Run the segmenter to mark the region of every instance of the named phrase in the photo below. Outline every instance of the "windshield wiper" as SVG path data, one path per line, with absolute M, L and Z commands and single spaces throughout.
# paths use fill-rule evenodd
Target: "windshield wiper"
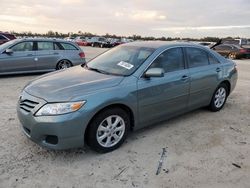
M 110 73 L 96 68 L 94 68 L 88 67 L 86 64 L 86 68 L 89 70 L 91 70 L 99 73 L 106 74 L 110 74 Z
M 81 67 L 83 67 L 87 68 L 86 69 L 94 71 L 100 73 L 110 75 L 121 76 L 125 76 L 121 74 L 112 73 L 102 70 L 95 68 L 90 67 L 86 64 Z

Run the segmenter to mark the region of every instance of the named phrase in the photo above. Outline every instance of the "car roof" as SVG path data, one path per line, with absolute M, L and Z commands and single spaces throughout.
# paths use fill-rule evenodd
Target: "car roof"
M 132 42 L 124 44 L 122 45 L 124 46 L 128 46 L 145 47 L 153 48 L 155 49 L 167 47 L 182 46 L 193 47 L 191 46 L 196 47 L 194 46 L 203 48 L 207 49 L 206 48 L 199 44 L 196 44 L 191 42 L 187 42 L 171 41 L 135 41 L 137 42 Z
M 52 41 L 57 42 L 70 42 L 63 39 L 49 38 L 20 38 L 22 39 L 18 39 L 16 40 L 23 41 L 27 41 L 25 40 L 32 41 L 51 41 L 54 42 Z
M 28 42 L 32 41 L 53 42 L 61 42 L 70 44 L 74 46 L 79 50 L 81 49 L 74 43 L 70 41 L 68 41 L 61 39 L 44 38 L 22 38 L 20 39 L 15 39 L 5 43 L 1 45 L 0 46 L 0 52 L 6 49 L 7 48 L 11 47 L 11 46 L 16 44 L 20 42 L 23 42 L 28 41 Z

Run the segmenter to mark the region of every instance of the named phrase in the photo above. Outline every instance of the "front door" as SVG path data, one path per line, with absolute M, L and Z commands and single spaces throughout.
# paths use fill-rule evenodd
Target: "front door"
M 189 87 L 190 83 L 189 78 L 189 73 L 187 69 L 185 69 L 183 52 L 182 48 L 174 48 L 168 50 L 164 52 L 156 58 L 149 68 L 163 68 L 165 72 L 164 77 L 157 78 L 157 77 L 146 78 L 142 77 L 138 80 L 138 108 L 140 125 L 144 126 L 153 122 L 163 120 L 175 115 L 181 113 L 186 110 L 187 106 L 189 91 Z
M 8 54 L 4 52 L 0 55 L 0 67 L 1 65 L 0 72 L 2 73 L 20 72 L 32 71 L 36 70 L 35 52 L 33 49 L 33 42 L 31 41 L 24 41 L 26 42 L 21 42 L 11 47 L 14 53 Z

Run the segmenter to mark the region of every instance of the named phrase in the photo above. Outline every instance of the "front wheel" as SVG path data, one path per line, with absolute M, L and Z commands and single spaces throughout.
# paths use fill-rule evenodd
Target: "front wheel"
M 104 111 L 98 114 L 90 124 L 87 131 L 86 136 L 88 145 L 94 150 L 98 152 L 104 153 L 112 151 L 116 149 L 125 141 L 130 125 L 130 119 L 127 113 L 123 110 L 119 108 L 113 108 Z
M 210 104 L 210 110 L 214 112 L 221 110 L 226 102 L 227 98 L 229 93 L 228 88 L 226 84 L 223 83 L 218 86 L 220 87 L 217 87 L 216 91 L 215 91 Z

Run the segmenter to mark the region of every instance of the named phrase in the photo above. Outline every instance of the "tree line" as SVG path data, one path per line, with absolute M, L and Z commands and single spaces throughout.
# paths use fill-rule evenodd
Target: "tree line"
M 106 33 L 105 35 L 101 35 L 101 36 L 109 38 L 126 38 L 136 40 L 152 40 L 171 41 L 177 40 L 192 41 L 199 41 L 216 42 L 220 40 L 221 39 L 236 39 L 241 37 L 227 37 L 223 38 L 215 37 L 207 37 L 196 39 L 198 38 L 190 38 L 170 37 L 163 37 L 165 36 L 159 37 L 148 36 L 144 37 L 139 35 L 125 36 L 120 36 L 112 34 Z M 45 33 L 34 33 L 30 31 L 24 32 L 19 32 L 11 31 L 10 33 L 16 35 L 14 36 L 23 37 L 42 37 L 57 38 L 61 38 L 70 37 L 83 36 L 88 37 L 97 36 L 97 34 L 94 34 L 89 32 L 85 32 L 79 31 L 76 33 L 71 32 L 65 33 L 63 33 L 51 30 Z

